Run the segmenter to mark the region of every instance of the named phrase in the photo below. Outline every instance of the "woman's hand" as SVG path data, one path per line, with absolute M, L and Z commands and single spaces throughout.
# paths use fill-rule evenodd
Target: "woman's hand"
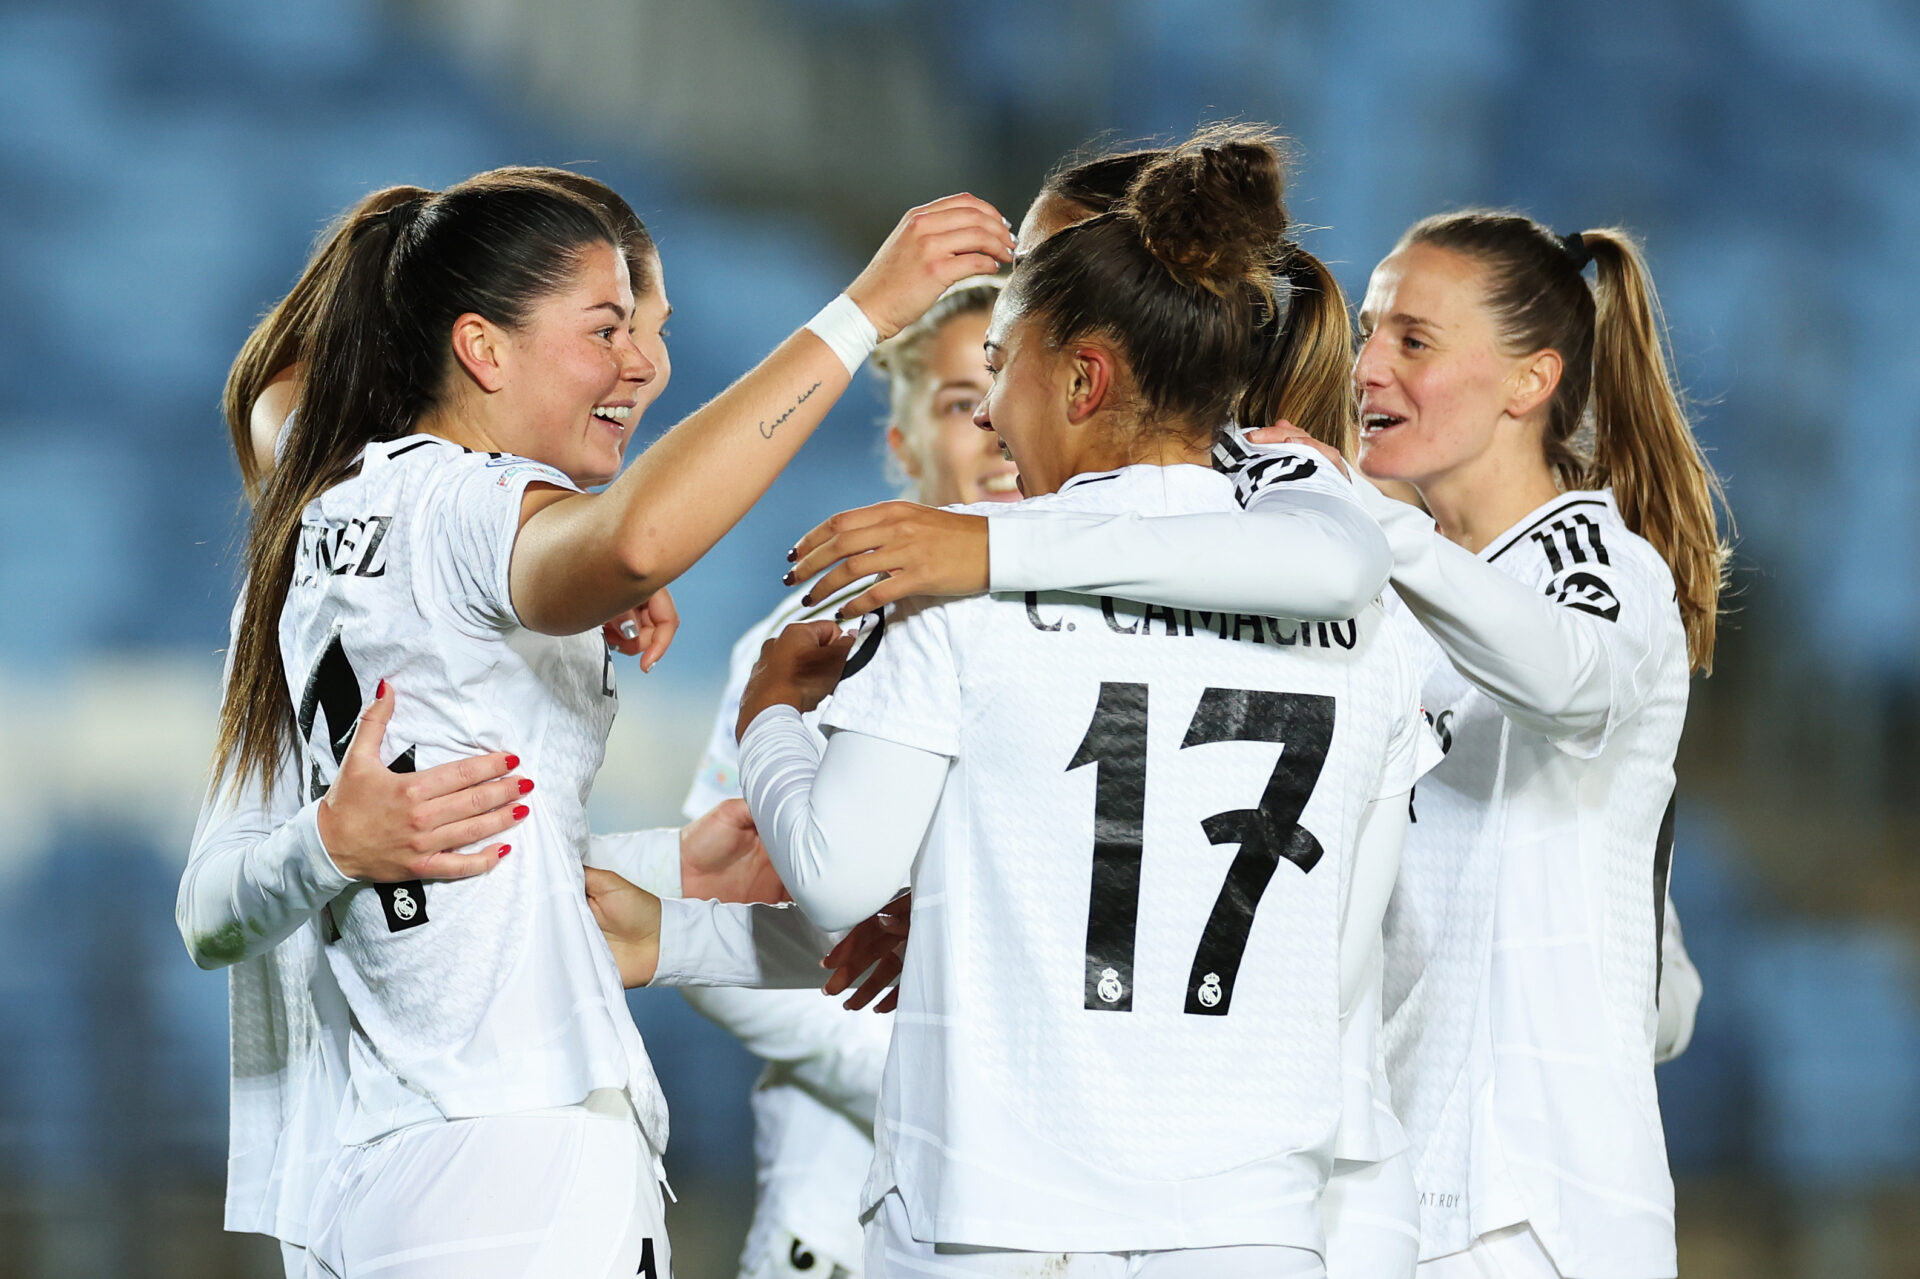
M 839 608 L 838 617 L 850 619 L 913 595 L 958 596 L 984 593 L 989 587 L 988 519 L 903 501 L 892 501 L 839 513 L 811 530 L 789 553 L 797 564 L 785 579 L 790 586 L 834 566 L 809 592 L 805 603 L 827 598 L 862 578 L 878 573 L 882 578 Z
M 610 647 L 626 655 L 639 655 L 642 673 L 650 673 L 667 651 L 681 624 L 677 609 L 668 590 L 663 587 L 640 606 L 610 620 L 603 625 L 603 633 Z
M 854 636 L 842 633 L 832 621 L 790 624 L 779 635 L 766 640 L 744 690 L 736 731 L 736 740 L 762 711 L 776 704 L 792 705 L 804 714 L 816 708 L 834 690 L 853 647 Z
M 514 773 L 519 757 L 501 751 L 448 763 L 417 773 L 395 773 L 381 762 L 380 747 L 394 708 L 395 691 L 382 679 L 374 699 L 360 717 L 337 778 L 320 803 L 317 815 L 320 837 L 336 867 L 351 879 L 375 882 L 460 879 L 485 873 L 510 851 L 510 844 L 492 843 L 471 854 L 450 851 L 484 841 L 515 826 L 529 811 L 524 801 L 535 783 Z
M 859 276 L 844 290 L 873 324 L 881 341 L 889 338 L 921 316 L 948 286 L 972 275 L 993 274 L 1013 260 L 1014 238 L 1010 225 L 992 205 L 964 192 L 909 210 Z
M 726 800 L 681 829 L 681 890 L 684 897 L 743 903 L 780 903 L 792 900 L 769 860 L 745 801 L 735 798 Z
M 1301 445 L 1314 449 L 1335 465 L 1343 476 L 1352 479 L 1348 463 L 1339 450 L 1315 438 L 1283 419 L 1274 425 L 1249 431 L 1246 438 L 1253 443 L 1269 445 Z
M 892 1013 L 898 1002 L 897 980 L 902 970 L 910 925 L 911 892 L 903 892 L 870 918 L 855 926 L 822 960 L 823 967 L 833 970 L 822 988 L 828 996 L 838 995 L 859 981 L 859 985 L 842 1005 L 850 1011 L 866 1007 L 883 989 L 889 992 L 874 1008 L 875 1013 Z
M 585 889 L 589 906 L 612 952 L 624 987 L 630 989 L 646 985 L 657 972 L 662 911 L 659 898 L 612 872 L 590 866 L 585 868 Z

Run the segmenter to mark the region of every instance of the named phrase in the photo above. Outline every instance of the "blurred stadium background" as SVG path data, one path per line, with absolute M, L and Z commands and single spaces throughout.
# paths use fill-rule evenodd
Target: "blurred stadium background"
M 439 185 L 507 161 L 581 165 L 622 190 L 657 233 L 674 302 L 674 380 L 651 419 L 661 429 L 715 392 L 841 287 L 905 206 L 960 188 L 988 196 L 1016 220 L 1048 164 L 1087 139 L 1168 136 L 1222 116 L 1274 120 L 1300 141 L 1293 205 L 1351 291 L 1414 217 L 1467 202 L 1518 205 L 1565 230 L 1621 221 L 1647 236 L 1685 379 L 1741 522 L 1736 595 L 1717 673 L 1694 687 L 1673 887 L 1707 990 L 1692 1051 L 1659 1076 L 1679 1194 L 1682 1273 L 1692 1278 L 1920 1275 L 1920 439 L 1913 297 L 1920 275 L 1920 10 L 1906 0 L 1439 1 L 1416 7 L 1357 0 L 493 0 L 0 0 L 0 888 L 0 1277 L 275 1275 L 271 1247 L 218 1229 L 225 1132 L 225 981 L 192 968 L 170 913 L 202 782 L 242 512 L 216 399 L 227 363 L 256 314 L 288 285 L 323 222 L 367 188 L 402 181 Z M 596 798 L 603 829 L 674 822 L 736 634 L 776 599 L 784 547 L 819 516 L 883 496 L 873 393 L 851 394 L 773 495 L 676 589 L 688 625 L 659 673 L 624 672 L 624 712 Z M 750 1201 L 749 1059 L 668 992 L 632 1000 L 674 1105 L 675 1238 L 683 1279 L 727 1276 Z

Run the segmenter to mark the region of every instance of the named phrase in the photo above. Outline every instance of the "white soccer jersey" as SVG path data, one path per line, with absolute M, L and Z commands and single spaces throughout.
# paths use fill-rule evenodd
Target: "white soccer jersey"
M 919 1240 L 1044 1251 L 1134 1251 L 1266 1243 L 1319 1248 L 1316 1200 L 1328 1174 L 1342 1109 L 1338 942 L 1341 904 L 1360 816 L 1375 798 L 1405 793 L 1421 765 L 1424 735 L 1413 668 L 1377 606 L 1346 622 L 1306 623 L 1032 593 L 902 605 L 857 648 L 823 723 L 955 759 L 915 871 L 912 935 L 885 1080 L 869 1206 L 897 1187 Z M 1136 467 L 1073 479 L 1059 493 L 1013 509 L 1165 515 L 1237 509 L 1231 481 L 1203 467 Z
M 1575 491 L 1532 512 L 1482 552 L 1480 559 L 1570 609 L 1591 616 L 1613 674 L 1612 700 L 1603 730 L 1556 741 L 1516 723 L 1458 672 L 1436 642 L 1402 616 L 1424 669 L 1424 702 L 1448 755 L 1417 787 L 1401 877 L 1386 923 L 1386 1036 L 1395 1105 L 1412 1141 L 1423 1204 L 1423 1258 L 1459 1251 L 1475 1237 L 1523 1220 L 1530 1223 L 1566 1276 L 1642 1279 L 1675 1274 L 1672 1192 L 1652 1072 L 1659 937 L 1671 836 L 1672 767 L 1689 691 L 1686 647 L 1669 570 L 1651 546 L 1627 530 L 1608 493 Z
M 521 628 L 509 598 L 508 571 L 525 486 L 535 481 L 573 488 L 562 473 L 522 458 L 476 453 L 428 434 L 368 446 L 358 474 L 327 491 L 305 511 L 293 581 L 280 621 L 280 641 L 302 749 L 304 799 L 332 782 L 359 709 L 383 677 L 400 690 L 384 748 L 393 769 L 423 768 L 488 751 L 513 751 L 541 785 L 513 838 L 513 854 L 487 875 L 451 882 L 353 886 L 326 909 L 327 957 L 353 1015 L 349 1098 L 341 1117 L 341 1139 L 361 1143 L 413 1122 L 570 1106 L 598 1088 L 626 1089 L 656 1150 L 666 1146 L 666 1107 L 625 1003 L 620 977 L 584 898 L 582 860 L 589 844 L 585 805 L 617 703 L 610 658 L 598 632 L 555 638 Z
M 759 1053 L 770 1044 L 814 1043 L 842 1067 L 843 1095 L 829 1099 L 789 1060 L 769 1060 L 753 1091 L 757 1202 L 741 1260 L 742 1275 L 754 1273 L 784 1232 L 854 1273 L 861 1268 L 860 1194 L 873 1158 L 873 1100 L 876 1096 L 893 1018 L 866 1011 L 849 1012 L 816 991 L 764 991 L 688 987 L 681 992 L 697 1008 Z M 830 619 L 839 604 L 865 586 L 864 582 L 809 607 L 800 602 L 810 586 L 797 589 L 735 643 L 713 733 L 683 808 L 692 819 L 741 794 L 736 723 L 745 686 L 764 641 L 793 623 Z M 821 708 L 805 717 L 810 725 L 818 725 Z

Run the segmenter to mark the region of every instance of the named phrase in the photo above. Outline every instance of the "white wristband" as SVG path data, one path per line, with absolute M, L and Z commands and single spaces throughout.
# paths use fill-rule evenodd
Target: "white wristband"
M 842 292 L 803 326 L 825 342 L 847 369 L 850 376 L 854 375 L 868 355 L 878 346 L 878 331 L 855 301 Z

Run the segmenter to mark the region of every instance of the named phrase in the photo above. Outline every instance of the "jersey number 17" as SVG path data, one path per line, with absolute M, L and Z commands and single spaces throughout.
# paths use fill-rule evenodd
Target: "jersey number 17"
M 1280 756 L 1256 807 L 1217 813 L 1201 822 L 1210 843 L 1239 845 L 1200 939 L 1188 978 L 1185 1013 L 1220 1017 L 1230 1010 L 1235 982 L 1257 908 L 1283 858 L 1307 874 L 1324 855 L 1318 839 L 1298 822 L 1325 764 L 1334 728 L 1334 698 L 1326 695 L 1209 687 L 1204 691 L 1181 744 L 1182 749 L 1219 742 L 1248 741 L 1282 744 Z M 1100 1011 L 1131 1011 L 1136 926 L 1138 915 L 1147 770 L 1148 685 L 1142 683 L 1102 682 L 1093 719 L 1066 770 L 1096 766 L 1094 838 L 1085 956 L 1085 1008 Z

